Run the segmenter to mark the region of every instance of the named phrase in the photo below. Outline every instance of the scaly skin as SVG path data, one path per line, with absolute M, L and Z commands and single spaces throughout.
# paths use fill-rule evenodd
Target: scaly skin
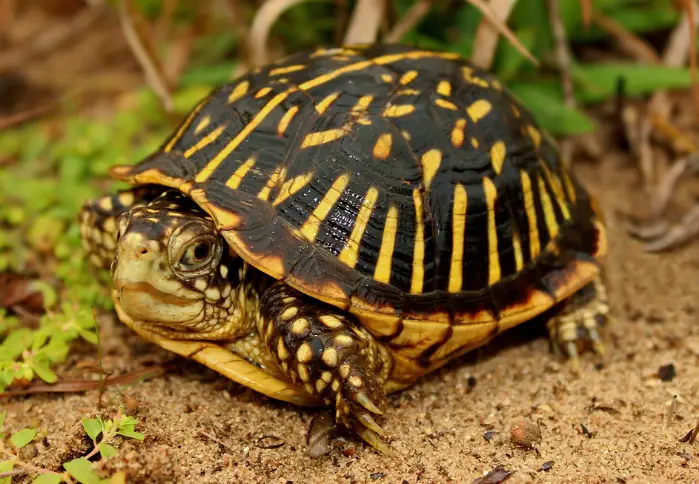
M 222 346 L 250 361 L 269 374 L 287 379 L 300 389 L 335 409 L 336 422 L 359 435 L 374 447 L 388 451 L 380 436 L 383 432 L 374 419 L 386 409 L 385 383 L 390 379 L 392 367 L 391 350 L 373 337 L 355 316 L 306 295 L 253 269 L 232 251 L 206 214 L 188 198 L 176 191 L 141 187 L 86 203 L 81 214 L 81 230 L 92 264 L 101 269 L 111 268 L 114 285 L 113 296 L 125 312 L 146 332 L 174 339 L 219 341 Z M 576 369 L 578 364 L 578 341 L 591 341 L 594 349 L 601 353 L 603 349 L 598 330 L 609 312 L 602 280 L 595 280 L 562 304 L 562 310 L 547 323 L 554 347 L 567 353 Z

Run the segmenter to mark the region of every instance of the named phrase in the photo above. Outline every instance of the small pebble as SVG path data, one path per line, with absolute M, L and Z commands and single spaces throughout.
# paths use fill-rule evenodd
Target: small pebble
M 657 373 L 661 381 L 668 382 L 672 381 L 676 376 L 676 370 L 675 365 L 671 363 L 666 365 L 660 366 Z
M 539 427 L 532 423 L 527 421 L 519 421 L 511 428 L 511 441 L 516 445 L 523 448 L 532 448 L 541 442 L 542 436 Z

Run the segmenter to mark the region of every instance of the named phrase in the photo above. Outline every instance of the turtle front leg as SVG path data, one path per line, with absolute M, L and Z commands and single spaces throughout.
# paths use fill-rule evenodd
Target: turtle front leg
M 79 215 L 81 234 L 83 246 L 89 253 L 88 257 L 91 264 L 98 269 L 109 269 L 115 256 L 116 244 L 118 233 L 118 221 L 120 216 L 134 207 L 146 205 L 162 193 L 162 189 L 147 187 L 137 187 L 88 201 L 84 204 Z
M 327 406 L 335 406 L 335 418 L 338 424 L 357 433 L 367 442 L 380 450 L 388 450 L 379 437 L 384 432 L 373 418 L 383 413 L 386 407 L 386 397 L 383 385 L 390 371 L 391 362 L 387 350 L 374 339 L 358 322 L 354 316 L 340 311 L 335 307 L 310 298 L 282 283 L 276 283 L 264 293 L 261 302 L 258 329 L 264 340 L 267 348 L 285 375 L 310 394 L 321 397 Z
M 605 287 L 600 276 L 592 282 L 571 296 L 566 302 L 561 312 L 547 322 L 547 328 L 554 351 L 558 353 L 565 352 L 569 358 L 574 369 L 579 371 L 579 346 L 591 345 L 594 351 L 600 355 L 604 355 L 604 347 L 600 334 L 600 330 L 607 322 L 609 315 L 609 306 Z

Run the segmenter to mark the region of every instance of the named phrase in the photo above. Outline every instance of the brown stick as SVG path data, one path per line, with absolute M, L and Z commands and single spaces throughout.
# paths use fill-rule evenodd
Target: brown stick
M 359 0 L 356 5 L 352 14 L 348 28 L 344 38 L 344 44 L 352 44 L 375 43 L 378 37 L 378 32 L 387 10 L 386 0 Z
M 435 0 L 419 0 L 411 6 L 405 14 L 392 28 L 383 38 L 383 42 L 390 43 L 399 42 L 404 35 L 405 35 L 416 26 L 429 11 Z

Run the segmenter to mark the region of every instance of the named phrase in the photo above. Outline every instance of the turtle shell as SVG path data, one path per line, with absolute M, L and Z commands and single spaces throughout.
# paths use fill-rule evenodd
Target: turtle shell
M 232 248 L 251 265 L 309 295 L 355 314 L 372 333 L 410 358 L 435 363 L 480 344 L 501 331 L 529 319 L 571 295 L 599 275 L 599 260 L 606 252 L 605 230 L 587 193 L 565 167 L 554 144 L 526 110 L 498 80 L 454 54 L 393 45 L 326 49 L 294 55 L 218 88 L 198 104 L 160 149 L 136 166 L 115 166 L 113 176 L 133 184 L 156 184 L 181 189 L 209 213 Z

